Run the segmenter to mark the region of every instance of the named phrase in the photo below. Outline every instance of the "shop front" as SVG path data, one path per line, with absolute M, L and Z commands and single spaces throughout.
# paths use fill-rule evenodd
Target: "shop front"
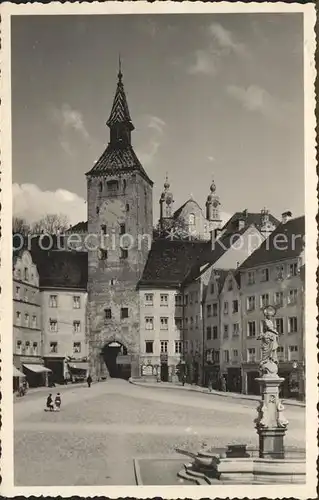
M 85 360 L 76 360 L 68 359 L 67 364 L 68 371 L 70 375 L 69 376 L 70 380 L 72 383 L 81 382 L 85 381 L 88 375 L 89 369 L 89 365 L 87 361 Z
M 23 372 L 19 370 L 13 365 L 13 392 L 17 392 L 22 383 L 26 378 L 26 376 Z
M 302 376 L 303 374 L 301 368 L 298 364 L 298 362 L 289 362 L 285 363 L 279 363 L 279 367 L 278 372 L 279 376 L 285 379 L 280 387 L 280 397 L 285 398 L 298 399 L 302 399 Z
M 218 390 L 220 389 L 220 365 L 213 362 L 207 361 L 204 367 L 204 386 L 208 387 L 210 384 L 213 390 Z
M 255 362 L 247 362 L 242 365 L 242 393 L 250 395 L 260 395 L 260 385 L 256 380 L 260 375 L 259 368 L 259 364 Z
M 60 384 L 64 384 L 71 381 L 71 376 L 68 370 L 67 363 L 67 359 L 64 357 L 44 357 L 45 366 L 52 372 L 49 375 L 49 386 L 55 385 L 56 383 Z
M 48 382 L 51 370 L 45 367 L 41 358 L 40 357 L 37 364 L 34 359 L 30 360 L 26 358 L 27 359 L 23 359 L 22 365 L 23 373 L 25 374 L 27 382 L 30 387 L 35 387 L 48 386 L 50 382 Z
M 242 389 L 242 382 L 241 367 L 228 367 L 227 370 L 226 379 L 227 387 L 227 391 L 237 393 L 241 393 Z

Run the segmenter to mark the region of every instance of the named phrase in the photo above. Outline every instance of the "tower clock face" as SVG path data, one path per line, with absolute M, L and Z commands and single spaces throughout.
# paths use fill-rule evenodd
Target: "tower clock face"
M 125 218 L 125 206 L 123 202 L 119 200 L 107 200 L 103 202 L 100 208 L 99 214 L 102 220 L 110 224 L 116 223 L 120 220 Z
M 218 207 L 218 201 L 215 200 L 213 203 L 213 207 L 216 208 Z

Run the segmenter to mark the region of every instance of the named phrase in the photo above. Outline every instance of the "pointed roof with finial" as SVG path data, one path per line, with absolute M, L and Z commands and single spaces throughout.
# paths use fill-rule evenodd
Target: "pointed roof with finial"
M 101 156 L 95 163 L 93 167 L 86 175 L 91 176 L 112 176 L 120 173 L 139 172 L 144 179 L 152 186 L 153 182 L 149 177 L 144 169 L 135 152 L 131 143 L 131 133 L 134 129 L 129 110 L 123 83 L 123 77 L 121 65 L 121 58 L 119 58 L 119 66 L 117 86 L 109 119 L 106 123 L 110 130 L 110 141 Z
M 115 125 L 119 123 L 125 123 L 129 125 L 130 130 L 134 130 L 134 126 L 132 122 L 129 110 L 126 96 L 122 79 L 123 75 L 121 67 L 121 58 L 119 55 L 119 62 L 118 81 L 116 90 L 111 111 L 108 121 L 105 123 L 111 128 Z

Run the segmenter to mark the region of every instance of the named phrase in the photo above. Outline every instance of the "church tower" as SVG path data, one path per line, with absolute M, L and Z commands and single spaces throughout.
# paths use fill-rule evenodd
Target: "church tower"
M 172 218 L 173 203 L 174 203 L 173 195 L 170 190 L 170 184 L 168 180 L 168 176 L 166 174 L 166 179 L 164 185 L 164 190 L 161 195 L 159 202 L 160 206 L 160 229 L 164 229 L 169 226 Z
M 220 215 L 220 202 L 219 197 L 216 193 L 216 186 L 213 180 L 210 189 L 210 193 L 207 198 L 206 205 L 206 218 L 209 224 L 209 230 L 210 232 L 221 227 L 221 223 L 222 221 Z
M 136 285 L 141 276 L 151 244 L 153 228 L 152 201 L 152 190 L 153 184 L 137 157 L 132 146 L 131 137 L 134 127 L 132 122 L 124 89 L 121 65 L 119 65 L 118 80 L 110 116 L 106 123 L 110 131 L 109 143 L 101 156 L 87 174 L 88 226 L 88 322 L 87 326 L 89 347 L 89 363 L 92 377 L 99 379 L 105 376 L 111 376 L 128 378 L 131 374 L 130 359 L 138 359 L 139 347 L 139 303 Z

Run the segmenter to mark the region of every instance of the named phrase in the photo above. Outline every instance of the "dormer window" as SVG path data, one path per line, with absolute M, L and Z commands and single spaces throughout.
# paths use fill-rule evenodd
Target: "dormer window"
M 193 214 L 189 214 L 189 225 L 191 226 L 195 225 L 195 215 Z

